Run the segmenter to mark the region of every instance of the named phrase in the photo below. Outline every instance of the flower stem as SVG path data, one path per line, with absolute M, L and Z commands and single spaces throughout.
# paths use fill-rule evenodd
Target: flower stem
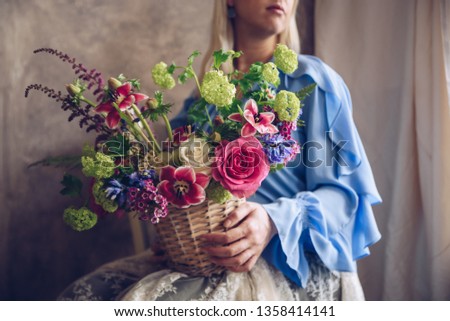
M 165 123 L 166 129 L 167 129 L 168 137 L 170 141 L 173 141 L 172 127 L 171 126 L 168 118 L 166 114 L 162 114 L 162 117 Z
M 129 126 L 134 129 L 134 131 L 138 133 L 138 135 L 135 134 L 136 137 L 140 137 L 144 139 L 145 142 L 153 148 L 153 142 L 149 140 L 149 139 L 142 130 L 136 123 L 132 122 L 131 121 L 131 125 L 129 122 Z M 129 116 L 132 120 L 132 115 L 130 115 Z
M 144 118 L 138 107 L 134 104 L 132 104 L 132 105 L 133 110 L 139 118 L 143 125 L 147 133 L 154 144 L 158 153 L 159 151 L 160 153 L 161 149 L 151 129 L 149 125 Z
M 84 102 L 91 106 L 95 108 L 97 105 L 88 99 L 83 96 L 81 96 L 79 97 L 80 101 Z
M 192 67 L 191 69 L 192 73 L 195 81 L 198 88 L 199 94 L 201 94 L 201 89 L 199 81 L 197 76 L 194 70 L 193 69 Z
M 208 120 L 208 122 L 211 127 L 212 128 L 213 128 L 213 124 L 211 119 L 207 105 L 205 104 L 204 106 L 205 110 Z
M 137 138 L 142 137 L 147 143 L 151 143 L 150 142 L 147 137 L 143 134 L 142 130 L 132 121 L 132 117 L 126 113 L 125 113 L 121 110 L 120 109 L 116 103 L 112 103 L 113 107 L 116 109 L 119 114 L 121 118 L 121 119 L 125 120 L 125 121 L 129 127 L 133 132 L 133 135 Z

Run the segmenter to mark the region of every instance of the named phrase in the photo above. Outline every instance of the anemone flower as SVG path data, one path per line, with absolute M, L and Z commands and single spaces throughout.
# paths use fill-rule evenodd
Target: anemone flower
M 107 113 L 106 119 L 106 123 L 108 127 L 112 129 L 116 128 L 121 118 L 119 113 L 113 105 L 114 103 L 118 106 L 120 110 L 125 110 L 131 107 L 135 103 L 148 99 L 149 97 L 143 94 L 139 93 L 132 93 L 132 86 L 130 82 L 127 82 L 122 85 L 118 87 L 115 91 L 113 95 L 114 99 L 100 104 L 95 108 L 95 111 L 101 113 Z
M 196 173 L 192 167 L 184 166 L 176 168 L 172 166 L 166 166 L 161 169 L 160 178 L 160 182 L 157 187 L 160 194 L 165 197 L 167 201 L 180 208 L 186 208 L 192 205 L 198 205 L 204 201 L 206 197 L 205 191 L 210 179 L 207 175 L 200 173 Z
M 255 135 L 257 131 L 261 134 L 273 134 L 279 132 L 276 126 L 272 124 L 275 118 L 274 113 L 270 112 L 263 112 L 259 113 L 257 104 L 255 100 L 249 99 L 246 103 L 244 109 L 243 116 L 239 113 L 230 114 L 229 119 L 231 120 L 244 123 L 241 132 L 241 137 L 247 137 Z

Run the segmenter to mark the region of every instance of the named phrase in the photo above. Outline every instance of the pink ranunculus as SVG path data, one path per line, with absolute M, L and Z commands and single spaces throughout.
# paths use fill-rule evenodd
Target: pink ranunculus
M 197 205 L 203 202 L 206 197 L 205 189 L 208 184 L 210 179 L 207 175 L 200 173 L 195 173 L 193 168 L 186 166 L 176 168 L 172 166 L 166 166 L 161 169 L 160 178 L 160 182 L 157 187 L 160 194 L 166 198 L 168 202 L 180 208 L 186 208 L 192 205 Z
M 254 137 L 242 137 L 230 142 L 222 141 L 220 145 L 216 147 L 215 152 L 216 161 L 212 166 L 212 175 L 215 180 L 220 182 L 223 187 L 228 190 L 237 197 L 248 197 L 255 193 L 260 186 L 262 181 L 267 177 L 270 169 L 267 159 L 260 142 Z

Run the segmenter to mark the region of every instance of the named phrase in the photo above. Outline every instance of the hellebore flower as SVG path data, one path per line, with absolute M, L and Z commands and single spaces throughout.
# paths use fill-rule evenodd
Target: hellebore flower
M 245 122 L 244 126 L 242 127 L 241 134 L 242 137 L 247 137 L 255 135 L 257 131 L 261 134 L 273 134 L 279 132 L 276 126 L 272 124 L 275 118 L 274 113 L 270 112 L 265 112 L 259 113 L 257 104 L 254 99 L 250 99 L 246 102 L 243 115 L 236 113 L 230 115 L 228 119 L 239 122 Z
M 116 128 L 121 118 L 119 113 L 113 105 L 115 103 L 121 111 L 126 110 L 132 106 L 135 103 L 145 100 L 149 98 L 147 95 L 139 93 L 132 93 L 132 86 L 130 82 L 127 82 L 122 85 L 118 87 L 115 91 L 113 95 L 114 99 L 100 104 L 95 108 L 95 111 L 101 113 L 107 113 L 106 119 L 106 123 L 108 127 L 112 129 Z
M 176 168 L 172 166 L 166 166 L 161 169 L 160 178 L 160 182 L 157 187 L 160 194 L 166 198 L 168 202 L 180 208 L 186 208 L 192 205 L 197 205 L 203 202 L 206 197 L 205 189 L 208 184 L 210 179 L 207 175 L 200 173 L 195 173 L 193 168 L 186 166 Z

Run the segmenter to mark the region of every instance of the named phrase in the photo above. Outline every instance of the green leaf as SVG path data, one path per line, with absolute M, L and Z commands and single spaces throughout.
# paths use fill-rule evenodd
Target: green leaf
M 157 102 L 157 107 L 154 109 L 146 109 L 142 114 L 144 118 L 149 118 L 152 122 L 156 122 L 160 116 L 165 115 L 167 115 L 170 111 L 171 106 L 172 108 L 172 104 L 165 104 L 163 101 L 163 93 L 159 91 L 156 91 L 154 95 L 155 98 Z
M 184 84 L 187 80 L 194 77 L 194 74 L 192 69 L 190 68 L 192 67 L 187 67 L 183 72 L 182 71 L 178 77 L 178 81 L 180 84 Z
M 167 72 L 172 75 L 177 67 L 176 64 L 172 63 L 171 65 L 167 67 Z
M 207 102 L 202 98 L 193 103 L 188 112 L 188 123 L 191 124 L 197 124 L 200 128 L 204 126 L 208 121 L 208 117 L 206 113 L 205 112 L 205 106 L 207 106 Z
M 296 94 L 300 101 L 302 101 L 307 97 L 313 92 L 317 85 L 318 84 L 314 83 L 312 84 L 307 86 L 303 88 L 299 91 Z
M 195 59 L 197 57 L 201 54 L 200 53 L 198 50 L 195 50 L 188 58 L 188 67 L 192 66 Z
M 218 50 L 213 53 L 213 68 L 218 69 L 216 70 L 220 69 L 221 65 L 227 61 L 230 55 L 222 50 Z
M 124 155 L 128 155 L 128 151 L 130 147 L 129 141 L 121 134 L 117 134 L 117 135 L 109 138 L 102 146 L 101 151 L 106 154 L 112 157 L 121 157 Z
M 125 83 L 127 79 L 126 78 L 123 74 L 121 74 L 117 76 L 116 79 L 123 83 L 124 81 Z
M 59 192 L 63 195 L 70 196 L 81 196 L 81 193 L 83 184 L 80 179 L 74 176 L 69 174 L 65 174 L 62 181 L 60 183 L 65 187 Z
M 236 139 L 240 137 L 240 133 L 242 126 L 242 124 L 237 122 L 231 121 L 227 119 L 225 119 L 224 123 L 216 127 L 215 130 L 217 132 L 221 135 L 221 138 L 227 140 L 231 141 Z
M 158 104 L 159 105 L 163 104 L 163 93 L 160 91 L 156 91 L 154 95 L 155 99 L 157 100 Z
M 286 166 L 282 163 L 277 163 L 279 164 L 272 164 L 270 167 L 270 173 L 273 173 L 284 168 Z
M 136 90 L 140 90 L 140 85 L 141 87 L 139 79 L 130 79 L 132 80 L 128 80 Z
M 222 64 L 226 62 L 229 59 L 233 60 L 234 59 L 240 57 L 242 54 L 241 50 L 237 52 L 233 50 L 224 51 L 222 50 L 218 50 L 213 53 L 213 68 L 217 70 L 219 70 Z

